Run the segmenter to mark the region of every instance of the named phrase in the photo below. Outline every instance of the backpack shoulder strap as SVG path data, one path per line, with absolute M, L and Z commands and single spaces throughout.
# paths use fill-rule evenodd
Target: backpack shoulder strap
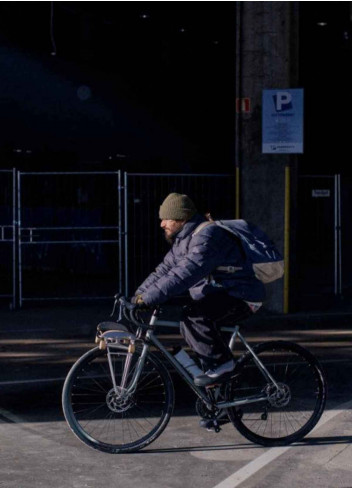
M 221 221 L 215 221 L 216 224 L 220 227 L 224 229 L 230 233 L 234 236 L 238 238 L 239 238 L 238 233 L 230 227 L 225 224 Z
M 202 222 L 195 230 L 192 235 L 193 236 L 194 236 L 199 233 L 202 229 L 210 225 L 217 224 L 213 221 L 204 221 L 206 222 Z

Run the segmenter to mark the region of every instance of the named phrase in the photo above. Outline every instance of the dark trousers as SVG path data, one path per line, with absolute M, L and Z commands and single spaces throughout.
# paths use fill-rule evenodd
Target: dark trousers
M 186 342 L 197 355 L 201 361 L 204 371 L 226 362 L 233 358 L 232 354 L 219 329 L 219 325 L 226 321 L 226 317 L 231 317 L 233 321 L 251 315 L 252 313 L 248 305 L 242 300 L 233 297 L 229 295 L 224 291 L 219 291 L 221 292 L 212 294 L 199 301 L 195 301 L 184 309 L 184 316 L 180 326 L 181 333 Z

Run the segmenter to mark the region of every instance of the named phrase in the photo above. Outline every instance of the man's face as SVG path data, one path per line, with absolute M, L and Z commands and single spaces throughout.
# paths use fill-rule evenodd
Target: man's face
M 165 219 L 167 220 L 162 220 L 160 225 L 161 227 L 164 231 L 166 240 L 170 243 L 174 242 L 172 238 L 181 230 L 186 221 L 177 220 Z

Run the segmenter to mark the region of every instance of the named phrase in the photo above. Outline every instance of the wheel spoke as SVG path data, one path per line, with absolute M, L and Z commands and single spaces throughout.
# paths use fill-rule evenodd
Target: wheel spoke
M 71 371 L 65 384 L 63 396 L 63 404 L 65 416 L 74 432 L 80 439 L 88 444 L 105 451 L 130 451 L 139 447 L 152 439 L 164 429 L 169 419 L 171 410 L 169 406 L 173 403 L 173 391 L 171 387 L 171 380 L 164 366 L 151 355 L 145 361 L 135 392 L 128 395 L 119 386 L 126 356 L 126 350 L 120 353 L 114 349 L 113 362 L 113 368 L 117 386 L 115 391 L 110 375 L 110 370 L 106 351 L 100 351 L 96 349 L 76 364 Z M 139 359 L 139 352 L 133 354 L 131 367 L 128 377 L 128 382 L 132 381 Z
M 266 381 L 257 367 L 252 357 L 248 356 L 239 367 L 237 378 L 227 389 L 226 400 L 233 400 L 237 397 L 243 397 L 266 393 L 268 397 L 267 404 L 255 403 L 241 405 L 240 410 L 232 407 L 228 411 L 230 418 L 242 434 L 253 441 L 267 445 L 283 444 L 285 440 L 289 442 L 295 441 L 311 430 L 320 418 L 325 404 L 325 384 L 322 380 L 322 373 L 318 364 L 312 356 L 303 349 L 291 343 L 279 342 L 270 342 L 257 347 L 256 353 L 279 387 L 278 392 L 276 386 Z

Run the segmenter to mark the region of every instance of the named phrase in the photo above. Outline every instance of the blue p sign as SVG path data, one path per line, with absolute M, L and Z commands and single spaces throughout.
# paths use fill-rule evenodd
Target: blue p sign
M 292 109 L 292 96 L 290 92 L 284 91 L 279 91 L 273 96 L 275 108 L 276 111 L 279 112 Z

